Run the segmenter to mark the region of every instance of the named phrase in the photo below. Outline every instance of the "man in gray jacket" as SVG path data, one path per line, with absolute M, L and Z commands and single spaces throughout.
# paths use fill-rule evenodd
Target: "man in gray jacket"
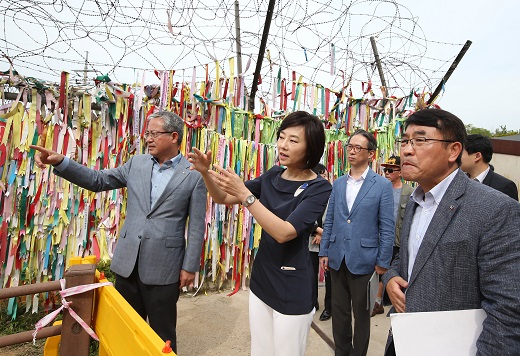
M 199 172 L 190 169 L 190 163 L 178 152 L 183 134 L 184 123 L 180 117 L 170 112 L 162 111 L 149 116 L 145 137 L 149 154 L 133 156 L 124 164 L 116 168 L 97 171 L 84 166 L 63 155 L 39 146 L 30 146 L 41 153 L 35 157 L 37 164 L 43 169 L 47 163 L 53 165 L 54 173 L 86 189 L 97 192 L 126 187 L 128 196 L 125 224 L 121 229 L 110 268 L 116 273 L 116 289 L 144 319 L 148 318 L 150 325 L 164 341 L 170 340 L 172 348 L 176 352 L 176 333 L 177 303 L 180 288 L 192 285 L 200 264 L 200 258 L 205 229 L 205 217 L 207 190 Z M 186 224 L 188 238 L 186 242 Z
M 478 355 L 516 355 L 520 349 L 520 275 L 518 271 L 520 252 L 520 203 L 485 185 L 469 179 L 459 168 L 466 139 L 466 131 L 463 122 L 453 114 L 439 109 L 424 109 L 414 113 L 405 122 L 405 131 L 401 140 L 401 172 L 404 179 L 419 183 L 406 207 L 401 234 L 401 248 L 391 267 L 382 278 L 396 312 L 426 312 L 473 309 L 482 308 L 487 315 L 476 344 Z M 390 336 L 386 355 L 392 355 L 393 343 Z

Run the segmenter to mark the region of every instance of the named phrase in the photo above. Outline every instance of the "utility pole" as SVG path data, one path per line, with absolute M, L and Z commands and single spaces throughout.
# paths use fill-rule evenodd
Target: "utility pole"
M 434 92 L 426 103 L 426 106 L 430 105 L 436 98 L 442 89 L 442 88 L 448 80 L 469 48 L 471 46 L 472 42 L 473 41 L 467 40 L 463 47 L 446 73 L 441 81 L 438 85 Z
M 379 55 L 376 44 L 375 39 L 372 35 L 370 39 L 373 51 L 375 57 L 375 61 L 377 66 L 381 82 L 384 88 L 383 94 L 383 98 L 386 99 L 387 95 L 387 85 L 383 72 Z
M 81 70 L 76 70 L 74 69 L 70 71 L 80 74 L 78 73 L 83 72 L 83 85 L 87 85 L 88 81 L 88 77 L 87 73 L 90 72 L 97 72 L 94 70 L 89 70 L 88 67 L 88 51 L 86 51 L 86 55 L 84 64 L 84 68 Z M 77 84 L 77 81 L 76 82 Z
M 83 80 L 83 84 L 86 85 L 87 83 L 87 78 L 88 62 L 88 51 L 86 51 L 86 55 L 84 67 Z
M 254 110 L 254 101 L 255 97 L 258 87 L 258 80 L 260 76 L 260 72 L 262 65 L 265 50 L 271 22 L 275 3 L 275 0 L 270 0 L 269 3 L 265 23 L 259 52 L 254 75 L 252 88 L 251 93 L 249 99 L 249 110 L 252 111 Z
M 239 1 L 237 0 L 235 2 L 235 22 L 236 38 L 236 42 L 237 62 L 238 76 L 242 77 L 242 58 L 241 47 L 240 26 L 239 5 Z

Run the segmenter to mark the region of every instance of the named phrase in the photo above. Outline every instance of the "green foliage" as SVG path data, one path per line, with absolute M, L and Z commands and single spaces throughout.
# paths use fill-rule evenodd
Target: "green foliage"
M 520 130 L 514 131 L 516 130 L 508 130 L 506 126 L 507 125 L 500 125 L 499 128 L 495 129 L 495 133 L 492 135 L 495 137 L 499 137 L 515 135 L 520 133 Z
M 106 261 L 102 261 L 100 260 L 96 266 L 96 268 L 99 272 L 103 272 L 105 276 L 109 282 L 115 283 L 115 275 L 110 269 L 111 262 L 110 260 Z
M 488 130 L 484 128 L 475 127 L 475 126 L 471 124 L 467 124 L 469 125 L 466 125 L 466 130 L 468 134 L 482 134 L 480 135 L 491 137 L 492 135 L 492 133 Z
M 89 347 L 89 356 L 95 356 L 99 355 L 99 342 L 91 338 L 90 340 Z
M 44 310 L 43 305 L 41 305 L 38 312 L 36 313 L 29 312 L 17 315 L 16 319 L 12 321 L 12 316 L 7 314 L 7 304 L 8 300 L 0 300 L 0 335 L 9 335 L 30 330 L 34 330 L 34 327 L 37 321 L 44 317 L 48 312 Z M 18 307 L 18 311 L 25 310 L 25 303 L 19 303 Z
M 35 324 L 49 312 L 45 310 L 42 302 L 37 313 L 32 313 L 31 311 L 24 313 L 19 313 L 13 321 L 12 316 L 7 313 L 8 298 L 0 301 L 0 336 L 16 334 L 21 332 L 32 331 L 35 329 Z M 34 345 L 30 342 L 9 346 L 1 349 L 17 355 L 26 356 L 43 355 L 43 349 L 46 339 L 42 339 L 40 340 L 36 340 L 36 345 Z M 19 298 L 17 298 L 19 312 L 25 310 L 25 303 L 21 302 Z M 59 315 L 57 319 L 61 319 L 61 315 Z
M 467 133 L 470 134 L 480 134 L 484 136 L 491 137 L 499 137 L 520 134 L 520 130 L 514 131 L 516 130 L 508 130 L 506 126 L 507 125 L 500 125 L 499 128 L 495 129 L 494 133 L 484 128 L 476 127 L 475 126 L 471 124 L 466 124 L 468 125 L 465 125 Z

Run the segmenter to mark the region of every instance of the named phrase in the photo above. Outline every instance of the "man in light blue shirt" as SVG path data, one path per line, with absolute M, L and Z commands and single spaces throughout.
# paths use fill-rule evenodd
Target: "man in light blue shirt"
M 30 146 L 41 153 L 34 158 L 41 169 L 50 163 L 54 168 L 54 173 L 86 189 L 97 192 L 126 187 L 128 197 L 125 223 L 121 229 L 110 268 L 116 275 L 115 287 L 144 320 L 148 319 L 151 327 L 165 341 L 170 339 L 172 349 L 176 352 L 176 326 L 177 312 L 176 303 L 179 297 L 179 289 L 193 284 L 195 275 L 199 270 L 202 245 L 204 239 L 207 192 L 204 182 L 199 172 L 190 169 L 191 164 L 180 154 L 179 149 L 183 135 L 184 123 L 178 115 L 164 111 L 148 116 L 147 129 L 144 134 L 149 154 L 132 156 L 127 162 L 115 168 L 97 171 L 84 166 L 58 153 L 39 146 Z
M 520 275 L 518 271 L 520 256 L 520 204 L 496 190 L 470 179 L 459 168 L 467 136 L 464 124 L 458 117 L 446 111 L 438 109 L 424 109 L 414 113 L 405 121 L 405 131 L 400 141 L 401 149 L 401 169 L 403 179 L 419 183 L 406 208 L 401 233 L 401 250 L 382 279 L 396 312 L 403 313 L 448 311 L 472 309 L 483 309 L 487 315 L 476 344 L 478 355 L 516 355 L 520 349 Z M 396 355 L 391 332 L 388 341 L 386 355 Z

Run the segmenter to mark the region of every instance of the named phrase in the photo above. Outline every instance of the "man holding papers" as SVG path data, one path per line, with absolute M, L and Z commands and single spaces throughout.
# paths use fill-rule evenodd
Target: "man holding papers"
M 413 193 L 406 209 L 402 227 L 400 252 L 382 279 L 396 312 L 428 312 L 483 308 L 487 315 L 483 323 L 483 329 L 476 343 L 478 354 L 493 355 L 516 354 L 520 348 L 520 254 L 520 204 L 514 200 L 489 187 L 469 179 L 459 168 L 467 135 L 462 121 L 451 113 L 438 109 L 425 109 L 412 114 L 405 122 L 405 132 L 400 140 L 401 150 L 402 175 L 405 180 L 416 181 L 419 185 Z M 387 355 L 393 355 L 393 341 L 390 335 Z

